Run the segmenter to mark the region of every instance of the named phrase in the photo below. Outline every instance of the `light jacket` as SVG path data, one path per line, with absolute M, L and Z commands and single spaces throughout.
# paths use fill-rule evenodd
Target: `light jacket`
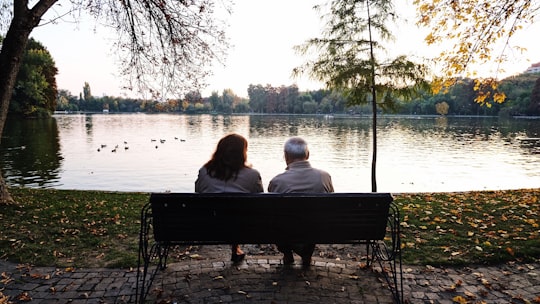
M 330 174 L 325 171 L 311 167 L 309 161 L 296 161 L 289 164 L 285 172 L 277 175 L 270 182 L 268 188 L 268 192 L 281 193 L 297 192 L 302 193 L 325 193 L 334 192 L 334 190 Z

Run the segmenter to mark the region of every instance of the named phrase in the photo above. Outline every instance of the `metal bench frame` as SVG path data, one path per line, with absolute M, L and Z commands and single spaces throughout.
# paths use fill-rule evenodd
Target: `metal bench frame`
M 138 269 L 136 287 L 136 303 L 143 303 L 158 271 L 166 268 L 169 249 L 175 245 L 260 244 L 273 244 L 281 242 L 297 242 L 323 244 L 365 244 L 369 266 L 376 260 L 396 303 L 403 303 L 403 290 L 400 224 L 400 215 L 391 195 L 387 193 L 348 193 L 302 194 L 296 193 L 280 194 L 270 193 L 262 194 L 227 193 L 209 194 L 181 193 L 152 193 L 148 203 L 142 208 L 139 241 Z M 219 229 L 208 229 L 208 227 L 219 227 Z

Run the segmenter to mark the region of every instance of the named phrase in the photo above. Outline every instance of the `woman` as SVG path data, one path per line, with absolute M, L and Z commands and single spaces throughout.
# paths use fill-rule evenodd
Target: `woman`
M 254 193 L 263 192 L 263 186 L 261 177 L 259 172 L 247 164 L 247 148 L 248 144 L 245 138 L 237 134 L 230 134 L 220 139 L 212 157 L 199 171 L 197 180 L 195 182 L 195 192 L 200 193 L 212 193 L 233 192 Z M 239 262 L 243 260 L 245 255 L 238 244 L 231 245 L 231 261 L 235 262 Z

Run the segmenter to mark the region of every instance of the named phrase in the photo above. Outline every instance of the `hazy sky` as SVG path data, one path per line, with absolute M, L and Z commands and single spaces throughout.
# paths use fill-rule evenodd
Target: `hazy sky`
M 209 87 L 201 93 L 205 96 L 209 96 L 213 90 L 219 93 L 230 87 L 236 95 L 246 97 L 249 84 L 257 84 L 277 86 L 297 84 L 300 90 L 323 88 L 321 84 L 311 82 L 306 77 L 298 79 L 291 78 L 292 69 L 305 61 L 292 48 L 311 38 L 320 36 L 321 26 L 318 15 L 312 8 L 314 4 L 321 3 L 321 0 L 306 0 L 300 1 L 278 0 L 268 1 L 256 0 L 236 0 L 229 21 L 230 26 L 228 32 L 232 46 L 224 66 L 216 65 L 214 69 L 214 76 L 209 79 Z M 79 24 L 66 23 L 52 24 L 34 29 L 32 36 L 46 46 L 53 57 L 59 70 L 57 77 L 58 89 L 68 89 L 74 96 L 80 93 L 85 82 L 89 82 L 94 96 L 110 95 L 115 96 L 122 95 L 120 78 L 115 76 L 119 68 L 110 55 L 113 36 L 103 28 L 94 29 L 94 21 L 90 19 L 82 19 Z M 388 50 L 397 54 L 421 56 L 431 56 L 440 52 L 433 48 L 428 48 L 423 41 L 426 32 L 414 27 L 414 11 L 410 0 L 405 0 L 397 9 L 401 17 L 409 20 L 408 24 L 400 25 L 394 32 L 397 44 Z M 540 41 L 536 38 L 540 25 L 523 30 L 516 38 L 520 40 L 520 46 L 528 48 L 528 53 L 512 58 L 504 67 L 509 76 L 523 71 L 533 63 L 540 61 Z

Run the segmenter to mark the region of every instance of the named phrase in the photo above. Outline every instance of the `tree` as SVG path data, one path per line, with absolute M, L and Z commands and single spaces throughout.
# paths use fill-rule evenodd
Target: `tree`
M 235 96 L 234 92 L 230 89 L 224 89 L 222 95 L 222 112 L 229 114 L 233 112 Z
M 85 101 L 89 101 L 93 99 L 93 97 L 91 92 L 91 88 L 88 82 L 85 82 L 83 88 L 83 98 Z
M 521 115 L 534 115 L 527 110 L 533 101 L 532 93 L 539 75 L 535 74 L 524 73 L 524 74 L 514 76 L 501 80 L 499 87 L 501 91 L 503 91 L 507 97 L 501 114 L 504 116 Z
M 251 84 L 248 86 L 248 90 L 249 105 L 252 110 L 257 113 L 262 113 L 265 111 L 265 107 L 267 96 L 266 89 L 261 85 L 260 84 L 256 85 Z
M 189 103 L 194 105 L 198 103 L 202 103 L 202 97 L 199 91 L 195 90 L 192 90 L 194 91 L 187 92 L 184 97 L 185 100 Z
M 15 87 L 9 110 L 10 115 L 18 115 L 26 117 L 40 117 L 49 116 L 56 108 L 57 91 L 56 80 L 57 69 L 51 55 L 41 43 L 31 38 L 28 43 L 23 58 L 20 70 L 17 76 Z
M 440 65 L 444 75 L 434 80 L 434 88 L 435 92 L 453 85 L 456 79 L 463 77 L 476 77 L 476 73 L 472 67 L 486 64 L 493 62 L 497 64 L 496 71 L 503 72 L 499 64 L 505 61 L 507 55 L 511 48 L 510 41 L 514 34 L 526 24 L 532 23 L 540 7 L 540 2 L 529 0 L 463 0 L 459 1 L 451 0 L 415 0 L 419 17 L 418 24 L 429 28 L 430 32 L 424 40 L 430 45 L 439 43 L 452 44 L 451 48 L 445 50 L 435 59 Z M 492 106 L 490 102 L 502 103 L 505 99 L 505 94 L 496 90 L 498 83 L 496 77 L 477 80 L 475 87 L 477 93 L 476 102 L 482 105 Z M 517 46 L 513 48 L 520 52 L 521 48 Z
M 441 101 L 443 102 L 438 103 L 435 105 L 437 113 L 444 116 L 448 114 L 449 106 L 445 101 Z
M 536 80 L 534 88 L 532 90 L 530 98 L 530 103 L 528 107 L 528 113 L 526 114 L 533 115 L 540 115 L 540 77 Z
M 217 91 L 213 91 L 211 94 L 210 98 L 209 96 L 209 101 L 211 106 L 211 110 L 214 111 L 216 111 L 220 102 L 220 98 L 218 93 Z
M 213 0 L 171 1 L 148 1 L 142 0 L 120 1 L 113 0 L 91 1 L 74 0 L 69 2 L 71 6 L 57 5 L 59 15 L 52 19 L 58 19 L 72 12 L 75 18 L 83 10 L 104 24 L 117 31 L 119 39 L 114 43 L 122 59 L 123 73 L 126 78 L 127 88 L 155 95 L 163 95 L 169 92 L 184 91 L 188 88 L 197 88 L 203 85 L 208 72 L 209 64 L 223 56 L 228 46 L 221 22 L 214 14 Z M 34 1 L 24 0 L 0 0 L 0 21 L 7 21 L 9 25 L 0 52 L 0 135 L 3 130 L 16 79 L 29 36 L 33 29 L 39 25 L 59 20 L 44 20 L 44 16 L 59 0 L 38 0 Z M 0 203 L 11 201 L 4 179 L 0 173 Z M 229 4 L 225 2 L 225 9 L 229 9 Z M 62 9 L 67 9 L 65 15 Z
M 381 42 L 391 40 L 392 36 L 386 25 L 387 21 L 395 21 L 396 15 L 393 11 L 393 6 L 391 0 L 334 0 L 330 2 L 329 13 L 322 18 L 326 20 L 326 27 L 322 38 L 311 39 L 297 49 L 301 54 L 306 54 L 311 50 L 319 51 L 318 58 L 292 70 L 294 75 L 306 73 L 317 80 L 324 82 L 329 89 L 334 89 L 343 93 L 349 105 L 356 105 L 371 102 L 373 119 L 373 148 L 371 178 L 373 192 L 377 192 L 376 175 L 377 141 L 376 131 L 377 108 L 388 109 L 394 109 L 397 95 L 407 99 L 411 98 L 418 89 L 427 89 L 427 83 L 424 79 L 427 72 L 426 66 L 416 64 L 410 61 L 404 56 L 393 58 L 385 58 L 381 55 L 385 49 Z

